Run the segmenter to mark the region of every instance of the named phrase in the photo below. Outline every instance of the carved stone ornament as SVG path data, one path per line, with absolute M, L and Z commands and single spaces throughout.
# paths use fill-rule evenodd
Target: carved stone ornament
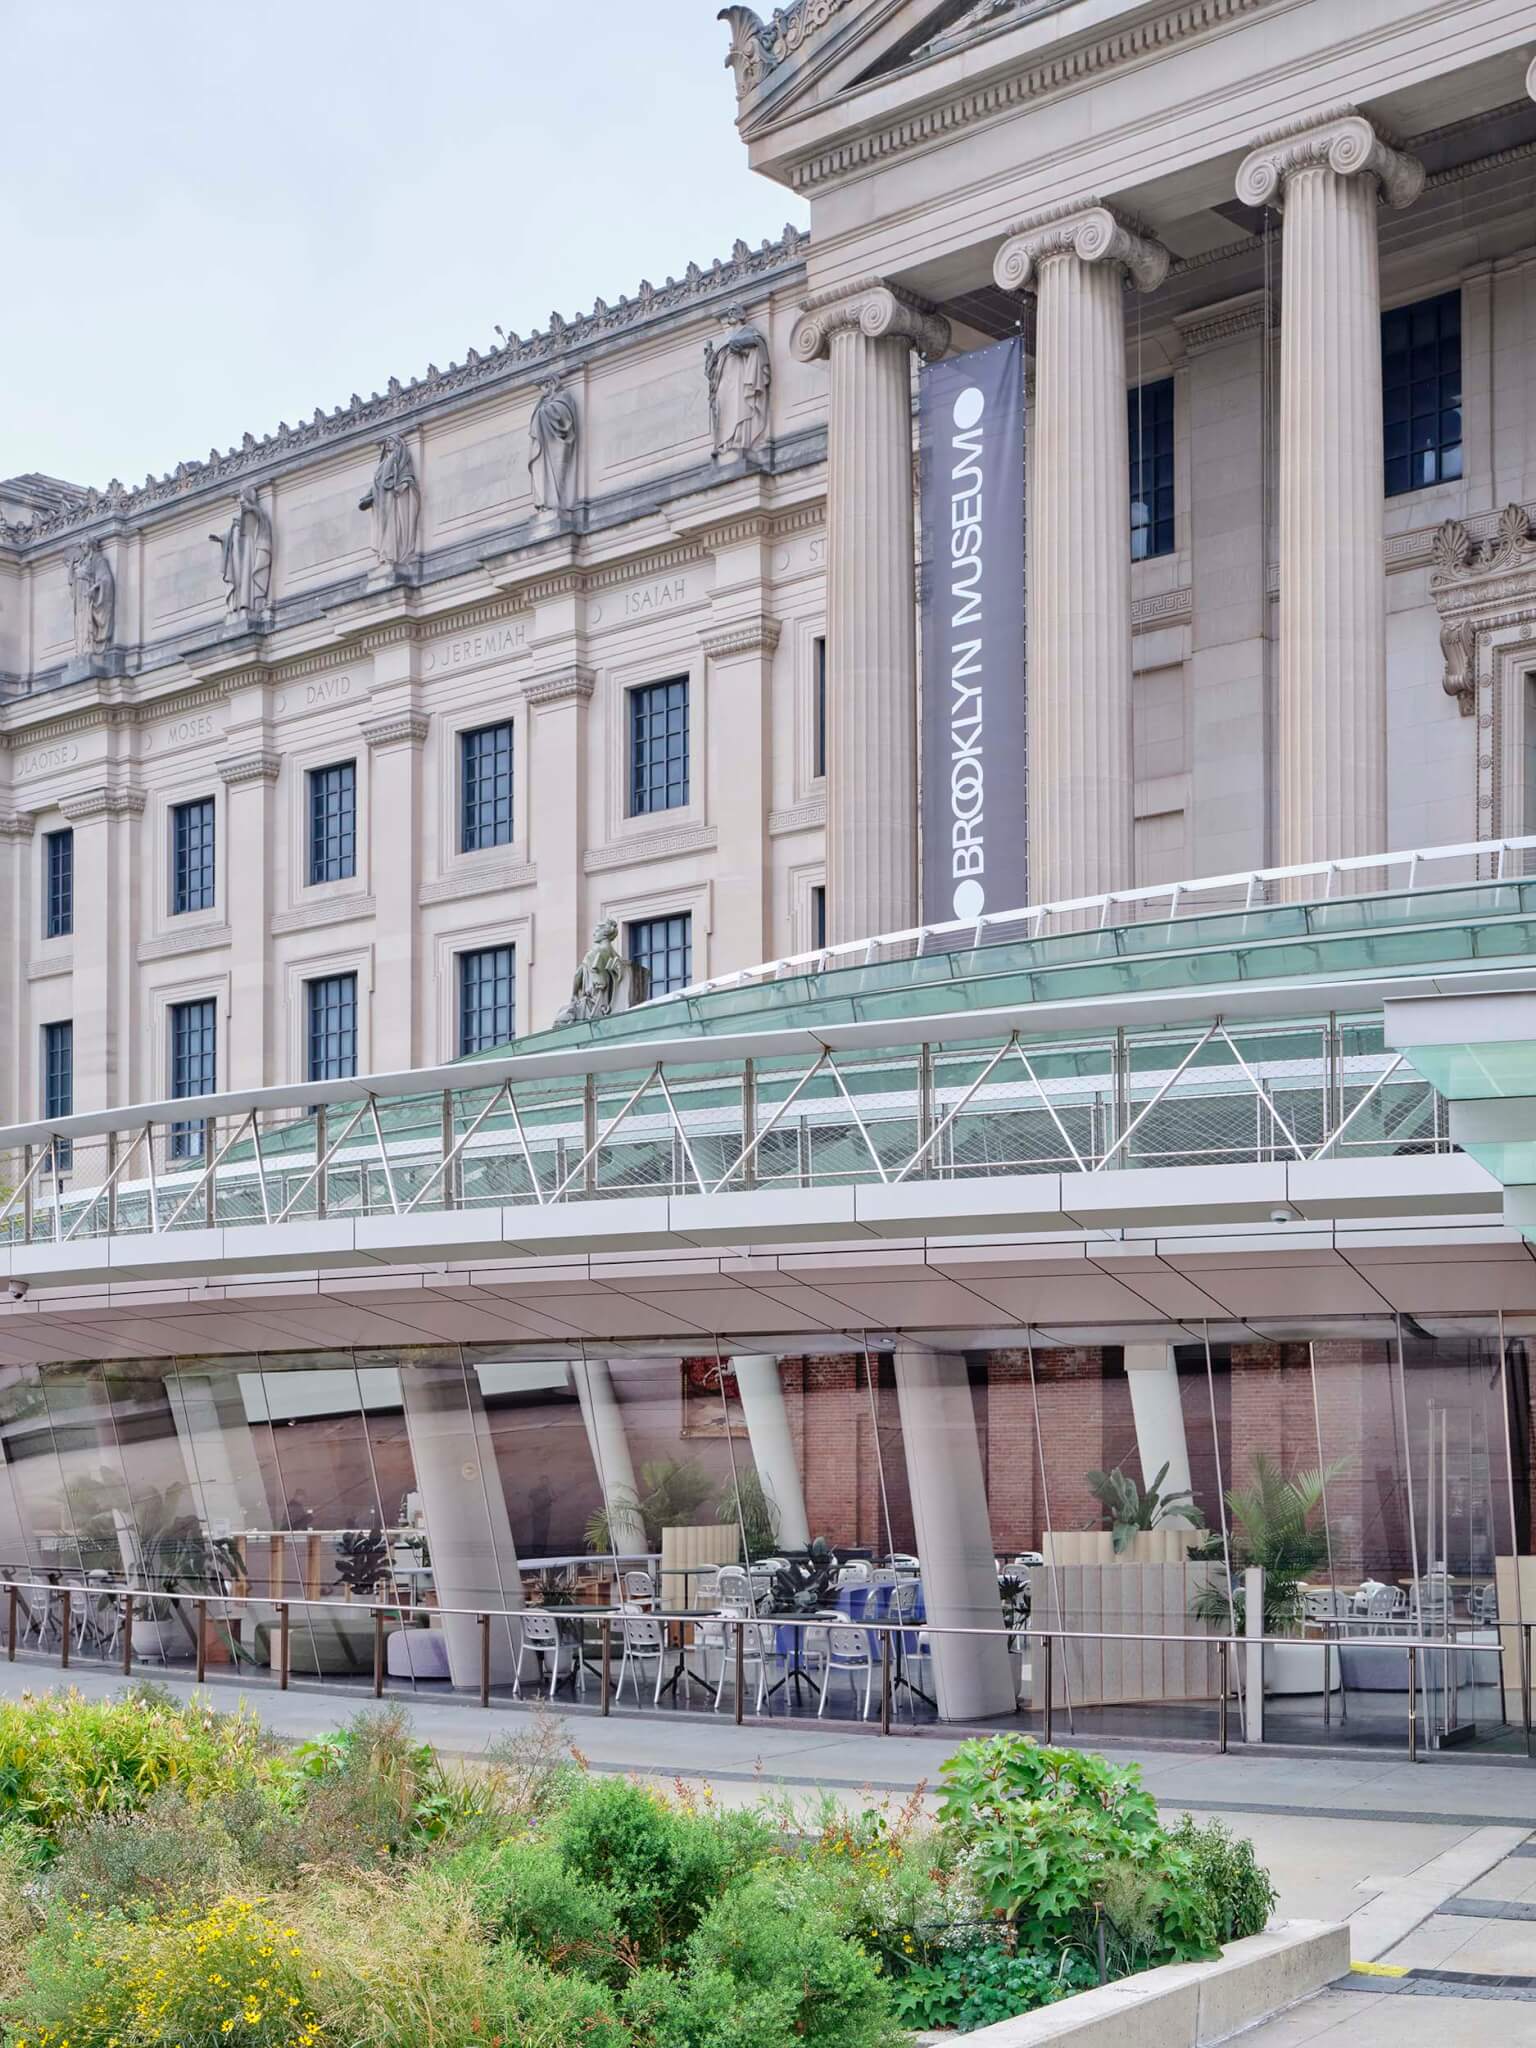
M 1442 685 L 1446 693 L 1457 701 L 1459 712 L 1464 717 L 1474 715 L 1476 695 L 1476 624 L 1470 617 L 1443 621 L 1440 638 L 1444 667 Z
M 87 659 L 103 652 L 111 646 L 115 622 L 115 578 L 98 539 L 91 539 L 70 562 L 69 575 L 73 614 L 74 645 L 76 657 Z
M 768 340 L 759 328 L 749 323 L 745 308 L 735 305 L 724 316 L 724 338 L 718 343 L 706 342 L 704 352 L 714 457 L 727 458 L 752 453 L 768 433 L 772 368 Z
M 359 509 L 371 511 L 373 544 L 380 566 L 397 568 L 417 555 L 420 511 L 420 495 L 412 458 L 404 439 L 392 433 L 383 440 L 370 487 L 359 503 Z
M 1385 143 L 1367 118 L 1349 107 L 1271 131 L 1260 138 L 1241 164 L 1236 179 L 1237 198 L 1252 207 L 1282 206 L 1286 181 L 1295 173 L 1322 166 L 1341 177 L 1364 174 L 1375 176 L 1385 201 L 1396 210 L 1412 204 L 1423 190 L 1426 175 L 1422 162 Z
M 574 506 L 575 465 L 578 441 L 579 423 L 574 398 L 564 389 L 559 376 L 544 380 L 530 419 L 528 464 L 534 511 L 567 514 Z
M 950 340 L 950 323 L 915 296 L 877 280 L 867 280 L 857 286 L 811 296 L 802 303 L 802 316 L 792 333 L 790 348 L 798 361 L 811 362 L 829 354 L 833 337 L 840 331 L 856 330 L 870 340 L 890 338 L 902 341 L 930 360 L 946 353 Z
M 1015 225 L 994 259 L 994 280 L 1003 290 L 1018 291 L 1037 288 L 1040 265 L 1055 256 L 1073 256 L 1081 261 L 1118 264 L 1136 288 L 1144 292 L 1156 290 L 1166 278 L 1170 260 L 1168 251 L 1133 223 L 1093 198 L 1046 210 Z
M 226 588 L 226 606 L 233 614 L 261 614 L 267 610 L 270 600 L 273 548 L 272 523 L 260 502 L 256 486 L 250 483 L 242 489 L 228 527 L 221 533 L 210 534 L 209 539 L 221 549 L 221 576 Z
M 716 17 L 730 26 L 732 40 L 725 66 L 735 72 L 738 100 L 744 98 L 769 71 L 793 55 L 853 0 L 796 0 L 792 6 L 775 9 L 770 23 L 765 24 L 751 7 L 736 4 L 722 8 Z
M 1485 541 L 1475 543 L 1462 521 L 1453 519 L 1445 521 L 1436 531 L 1431 544 L 1433 566 L 1432 587 L 1440 588 L 1504 570 L 1530 566 L 1536 559 L 1536 537 L 1530 515 L 1522 504 L 1512 502 L 1501 511 L 1495 533 Z
M 611 919 L 601 919 L 593 928 L 590 945 L 573 978 L 571 998 L 554 1019 L 554 1028 L 606 1018 L 619 1009 L 645 1001 L 648 992 L 648 979 L 645 969 L 625 959 L 618 946 L 618 923 Z

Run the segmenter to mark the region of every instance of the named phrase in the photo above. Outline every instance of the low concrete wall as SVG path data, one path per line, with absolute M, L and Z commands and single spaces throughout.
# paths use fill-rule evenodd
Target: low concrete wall
M 1056 2042 L 1084 2048 L 1206 2048 L 1332 1984 L 1350 1969 L 1350 1935 L 1346 1925 L 1313 1921 L 1279 1922 L 1263 1933 L 1228 1945 L 1219 1957 L 1205 1962 L 1171 1965 L 1074 1996 L 1058 2004 L 957 2037 L 943 2034 L 918 2035 L 919 2042 L 963 2041 L 966 2048 L 1044 2048 Z

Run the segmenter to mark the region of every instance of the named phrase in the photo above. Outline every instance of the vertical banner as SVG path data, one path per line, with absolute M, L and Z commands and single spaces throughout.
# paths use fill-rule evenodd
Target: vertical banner
M 920 767 L 922 919 L 938 923 L 1021 907 L 1028 902 L 1027 739 L 1025 641 L 1025 429 L 1023 344 L 1019 337 L 923 367 L 919 380 L 922 688 Z

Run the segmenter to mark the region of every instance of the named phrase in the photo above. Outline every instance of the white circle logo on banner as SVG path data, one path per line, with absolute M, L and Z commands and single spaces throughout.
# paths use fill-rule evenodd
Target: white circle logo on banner
M 984 394 L 979 388 L 972 386 L 965 389 L 956 398 L 953 409 L 954 424 L 963 431 L 974 426 L 981 418 L 985 404 Z
M 977 918 L 984 908 L 985 891 L 981 882 L 973 877 L 964 879 L 955 888 L 953 903 L 956 920 L 967 920 Z

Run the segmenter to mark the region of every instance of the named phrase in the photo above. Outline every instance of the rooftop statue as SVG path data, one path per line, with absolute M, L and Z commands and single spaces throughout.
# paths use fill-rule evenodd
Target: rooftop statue
M 93 539 L 70 561 L 69 574 L 73 611 L 74 648 L 77 657 L 86 658 L 106 650 L 112 642 L 115 619 L 115 578 L 98 539 Z
M 359 509 L 373 512 L 373 543 L 380 565 L 394 568 L 414 558 L 418 549 L 420 494 L 411 454 L 401 436 L 390 433 L 381 444 L 370 488 L 359 502 Z
M 645 969 L 625 959 L 618 947 L 618 924 L 612 919 L 602 919 L 593 927 L 591 945 L 573 977 L 572 997 L 555 1018 L 556 1027 L 608 1017 L 618 1008 L 645 1001 L 649 988 Z
M 717 344 L 705 342 L 705 360 L 715 457 L 746 455 L 764 439 L 768 430 L 771 365 L 768 340 L 760 329 L 750 324 L 744 307 L 733 306 L 724 317 L 725 337 Z
M 570 512 L 574 502 L 575 461 L 578 435 L 578 419 L 574 400 L 564 389 L 559 377 L 544 380 L 530 420 L 528 464 L 535 512 Z
M 221 575 L 226 587 L 226 604 L 231 613 L 263 613 L 270 601 L 273 549 L 272 522 L 260 503 L 256 485 L 250 483 L 241 490 L 234 513 L 226 531 L 208 536 L 221 550 Z

